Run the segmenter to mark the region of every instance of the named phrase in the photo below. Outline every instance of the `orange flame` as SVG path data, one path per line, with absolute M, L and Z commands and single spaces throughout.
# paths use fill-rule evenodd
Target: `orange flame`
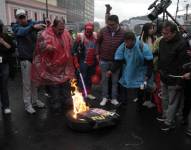
M 81 92 L 79 92 L 77 85 L 77 81 L 78 80 L 74 79 L 71 81 L 72 93 L 73 105 L 73 109 L 74 115 L 72 116 L 76 119 L 77 119 L 77 115 L 80 113 L 85 112 L 89 110 L 89 108 L 86 104 L 84 100 L 83 96 Z

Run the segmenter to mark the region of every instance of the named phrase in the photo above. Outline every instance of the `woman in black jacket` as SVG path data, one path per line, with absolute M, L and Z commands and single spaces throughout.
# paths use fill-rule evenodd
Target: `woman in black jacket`
M 9 70 L 9 59 L 11 55 L 14 51 L 14 46 L 13 42 L 11 38 L 8 34 L 4 33 L 3 32 L 3 24 L 1 20 L 0 21 L 0 98 L 2 106 L 2 112 L 5 114 L 9 114 L 11 113 L 11 109 L 9 107 L 9 102 L 8 89 L 7 84 L 8 86 Z

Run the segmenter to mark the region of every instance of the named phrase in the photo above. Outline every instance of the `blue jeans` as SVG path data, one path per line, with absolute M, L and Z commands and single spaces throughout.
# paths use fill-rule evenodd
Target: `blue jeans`
M 107 72 L 109 68 L 110 70 L 113 64 L 113 62 L 111 61 L 100 61 L 100 65 L 102 78 L 101 85 L 102 83 L 102 98 L 109 98 L 109 93 L 108 95 L 109 87 L 109 80 L 110 78 L 106 76 L 106 72 Z M 116 72 L 112 74 L 111 81 L 112 82 L 111 87 L 111 98 L 113 99 L 117 99 L 118 95 L 117 88 L 118 88 L 119 74 L 120 70 L 117 70 Z
M 9 101 L 8 90 L 8 86 L 9 70 L 9 64 L 6 64 L 0 63 L 0 97 L 2 105 L 2 109 L 10 108 L 9 107 Z

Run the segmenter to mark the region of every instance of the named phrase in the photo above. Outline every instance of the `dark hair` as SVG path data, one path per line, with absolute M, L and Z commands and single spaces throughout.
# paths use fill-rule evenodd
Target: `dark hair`
M 118 25 L 119 23 L 119 19 L 117 15 L 111 15 L 108 17 L 108 21 L 113 21 L 117 23 Z
M 136 38 L 135 34 L 131 31 L 127 31 L 126 33 L 125 31 L 124 38 L 125 40 L 129 40 L 129 39 L 133 40 L 137 39 Z
M 65 19 L 63 18 L 55 18 L 53 22 L 53 27 L 57 27 L 58 24 L 62 22 L 63 23 L 65 23 Z
M 170 21 L 166 21 L 165 23 L 164 21 L 163 28 L 165 28 L 170 27 L 170 31 L 173 33 L 178 32 L 178 28 L 176 24 Z
M 155 39 L 154 36 L 155 35 L 149 35 L 149 30 L 152 28 L 154 28 L 154 24 L 152 23 L 145 23 L 143 26 L 142 31 L 140 37 L 141 38 L 143 33 L 144 33 L 143 38 L 143 42 L 146 42 L 147 41 L 150 36 L 152 40 L 153 43 Z

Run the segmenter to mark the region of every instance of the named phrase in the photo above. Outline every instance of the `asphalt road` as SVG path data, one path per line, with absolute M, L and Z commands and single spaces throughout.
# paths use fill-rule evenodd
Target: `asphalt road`
M 127 106 L 118 108 L 118 111 L 121 116 L 121 120 L 116 127 L 99 130 L 86 133 L 82 133 L 76 132 L 67 127 L 66 123 L 65 112 L 55 113 L 50 112 L 48 108 L 42 110 L 38 110 L 36 115 L 28 115 L 24 110 L 22 98 L 22 92 L 21 79 L 18 78 L 14 81 L 10 81 L 9 88 L 10 97 L 12 112 L 12 116 L 4 116 L 0 114 L 0 150 L 191 150 L 191 138 L 184 134 L 184 126 L 178 125 L 176 129 L 167 133 L 160 131 L 160 125 L 155 118 L 156 116 L 155 109 L 149 109 L 145 108 L 143 112 L 136 112 L 135 103 L 131 101 L 133 97 L 130 92 Z M 94 92 L 97 97 L 100 97 L 100 88 L 96 87 Z M 41 90 L 40 95 L 41 100 L 46 102 L 46 98 Z M 90 102 L 95 108 L 98 104 L 99 100 Z M 107 105 L 107 109 L 115 109 L 112 107 Z

